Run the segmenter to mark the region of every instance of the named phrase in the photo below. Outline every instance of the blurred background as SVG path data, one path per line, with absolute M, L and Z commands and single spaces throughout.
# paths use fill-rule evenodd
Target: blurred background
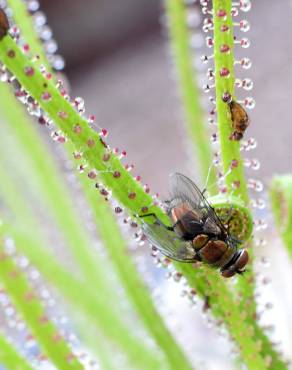
M 80 96 L 85 99 L 87 114 L 94 114 L 99 126 L 107 128 L 110 133 L 108 140 L 110 145 L 127 151 L 127 162 L 135 164 L 135 173 L 141 175 L 143 182 L 149 184 L 153 193 L 157 192 L 166 198 L 168 191 L 168 174 L 177 170 L 196 179 L 199 177 L 194 156 L 190 157 L 190 146 L 184 124 L 184 118 L 177 89 L 175 73 L 169 47 L 162 2 L 154 0 L 121 0 L 117 1 L 97 0 L 74 1 L 70 0 L 39 0 L 41 9 L 45 14 L 59 46 L 59 53 L 66 59 L 65 73 L 70 81 L 71 97 Z M 259 144 L 257 149 L 251 154 L 260 160 L 261 168 L 256 175 L 267 186 L 273 174 L 291 172 L 292 154 L 291 146 L 292 132 L 290 117 L 292 74 L 292 39 L 289 35 L 292 13 L 292 2 L 287 0 L 264 0 L 252 2 L 252 11 L 245 14 L 252 27 L 247 36 L 251 41 L 251 47 L 238 53 L 251 58 L 253 65 L 243 76 L 253 79 L 254 89 L 248 93 L 256 99 L 256 108 L 250 112 L 251 123 L 247 136 L 256 138 Z M 150 274 L 160 293 L 160 304 L 171 330 L 177 334 L 178 338 L 199 369 L 232 369 L 229 342 L 216 334 L 217 330 L 207 319 L 202 317 L 202 304 L 195 311 L 180 295 L 182 287 L 164 279 L 165 271 L 156 269 L 149 263 Z M 265 311 L 262 320 L 263 324 L 275 323 L 274 340 L 281 342 L 280 349 L 292 359 L 292 324 L 290 312 L 292 305 L 292 298 L 289 292 L 289 282 L 292 278 L 289 261 L 274 230 L 271 226 L 266 233 L 267 245 L 255 251 L 259 257 L 267 255 L 271 266 L 263 271 L 263 265 L 258 263 L 257 267 L 261 293 L 258 297 L 260 310 Z M 198 43 L 202 42 L 202 50 L 194 58 L 194 64 L 199 65 L 197 61 L 204 50 L 204 40 L 198 35 Z M 273 220 L 266 209 L 263 214 L 271 225 Z M 201 65 L 202 75 L 205 75 L 206 66 Z M 268 286 L 262 283 L 271 280 Z M 150 253 L 145 247 L 145 255 Z M 200 23 L 200 17 L 195 22 Z M 267 311 L 272 304 L 273 308 Z

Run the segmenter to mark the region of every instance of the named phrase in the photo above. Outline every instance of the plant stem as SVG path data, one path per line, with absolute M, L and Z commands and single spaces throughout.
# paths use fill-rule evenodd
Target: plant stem
M 238 164 L 230 173 L 226 178 L 226 185 L 229 192 L 240 197 L 248 205 L 249 198 L 244 173 L 243 162 L 240 153 L 240 142 L 229 139 L 232 132 L 232 123 L 230 111 L 228 104 L 221 99 L 225 93 L 229 93 L 235 101 L 234 90 L 234 83 L 235 79 L 234 66 L 234 52 L 233 29 L 233 23 L 231 13 L 232 0 L 213 0 L 214 44 L 215 77 L 216 91 L 216 100 L 218 127 L 222 161 L 224 174 L 230 170 L 232 161 L 236 161 Z M 221 52 L 222 45 L 228 45 L 230 52 L 226 53 Z M 229 71 L 229 75 L 225 77 L 220 76 L 225 68 Z M 222 26 L 227 26 L 228 31 L 222 31 Z M 227 14 L 224 16 L 218 16 L 221 14 Z
M 59 334 L 58 329 L 49 319 L 43 307 L 36 294 L 23 273 L 19 270 L 14 262 L 4 251 L 3 245 L 0 248 L 0 279 L 5 289 L 19 311 L 37 339 L 44 352 L 48 355 L 49 359 L 55 364 L 57 368 L 64 369 L 84 369 L 75 356 L 73 356 L 71 351 L 64 339 Z
M 292 258 L 292 231 L 291 227 L 292 223 L 292 174 L 286 174 L 288 175 L 275 176 L 272 180 L 269 193 L 273 213 L 275 222 L 280 234 L 283 241 L 289 254 L 290 258 Z
M 33 53 L 39 57 L 39 65 L 43 63 L 46 59 L 46 55 L 44 49 L 38 41 L 38 36 L 35 30 L 33 23 L 32 17 L 29 13 L 27 9 L 26 2 L 21 0 L 7 0 L 7 5 L 12 11 L 12 15 L 16 25 L 20 30 L 22 35 L 25 35 L 25 40 L 29 46 L 33 45 L 33 49 L 30 49 Z M 45 64 L 47 68 L 50 69 L 49 64 Z
M 246 206 L 249 206 L 249 198 L 244 171 L 243 162 L 240 152 L 240 142 L 229 139 L 232 132 L 232 122 L 229 105 L 222 100 L 223 95 L 227 93 L 231 95 L 233 100 L 235 100 L 234 83 L 235 79 L 234 64 L 234 51 L 233 22 L 231 12 L 232 4 L 232 0 L 213 0 L 214 45 L 215 80 L 216 90 L 216 100 L 218 129 L 221 152 L 221 156 L 224 174 L 230 171 L 225 180 L 228 191 L 228 193 L 239 197 L 243 200 Z M 243 279 L 238 280 L 237 288 L 243 303 L 243 308 L 249 312 L 249 316 L 253 317 L 255 313 L 254 287 L 254 275 L 252 270 L 253 252 L 251 247 L 249 251 L 250 260 L 249 267 Z M 222 46 L 229 46 L 229 52 L 222 52 Z M 223 72 L 229 71 L 227 77 Z M 235 167 L 230 164 L 237 163 Z
M 206 126 L 205 117 L 200 101 L 200 94 L 193 64 L 193 54 L 190 45 L 190 34 L 187 23 L 187 17 L 186 6 L 184 2 L 180 0 L 166 0 L 166 9 L 168 17 L 168 23 L 172 48 L 179 80 L 179 84 L 182 96 L 182 100 L 186 117 L 187 128 L 193 145 L 198 157 L 198 163 L 200 167 L 201 179 L 207 179 L 209 169 L 212 163 L 212 152 L 209 137 L 209 133 Z M 209 183 L 216 184 L 218 180 L 213 166 L 209 176 Z M 216 193 L 216 186 L 209 189 L 211 194 Z

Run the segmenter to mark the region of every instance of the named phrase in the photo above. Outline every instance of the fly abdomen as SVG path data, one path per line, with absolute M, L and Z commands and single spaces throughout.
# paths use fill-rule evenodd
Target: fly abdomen
M 216 266 L 217 267 L 221 260 L 223 255 L 224 255 L 228 248 L 228 245 L 224 242 L 220 240 L 210 240 L 205 246 L 200 249 L 198 253 L 202 260 L 204 262 L 210 265 Z

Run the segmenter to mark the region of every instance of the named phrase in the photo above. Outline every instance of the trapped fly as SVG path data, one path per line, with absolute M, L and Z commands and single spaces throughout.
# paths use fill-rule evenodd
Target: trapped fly
M 172 226 L 165 226 L 154 213 L 142 215 L 139 217 L 155 217 L 155 223 L 148 223 L 144 222 L 142 227 L 150 242 L 163 254 L 171 259 L 182 262 L 193 262 L 200 261 L 214 268 L 220 269 L 222 277 L 230 277 L 234 275 L 243 273 L 249 258 L 247 250 L 239 248 L 240 241 L 231 236 L 228 230 L 220 218 L 199 189 L 189 178 L 179 173 L 175 173 L 170 176 L 170 182 L 171 194 L 170 199 L 166 201 L 167 211 L 172 221 Z

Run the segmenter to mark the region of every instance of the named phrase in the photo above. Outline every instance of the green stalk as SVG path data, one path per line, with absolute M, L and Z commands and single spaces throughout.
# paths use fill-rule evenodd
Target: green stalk
M 27 361 L 26 359 L 21 356 L 11 343 L 9 343 L 1 334 L 0 337 L 0 364 L 6 366 L 4 367 L 10 370 L 33 370 L 33 369 Z
M 35 31 L 32 18 L 28 11 L 27 12 L 27 7 L 25 1 L 17 0 L 7 0 L 6 2 L 8 7 L 12 10 L 12 15 L 15 23 L 20 30 L 22 35 L 25 35 L 25 40 L 30 47 L 30 51 L 35 55 L 39 55 L 39 64 L 42 64 L 46 59 L 46 54 L 43 48 L 39 42 L 37 33 Z M 32 50 L 31 45 L 34 45 Z M 50 69 L 48 65 L 45 66 Z
M 234 82 L 235 82 L 234 63 L 234 52 L 233 29 L 233 23 L 231 14 L 232 0 L 213 0 L 214 43 L 215 80 L 216 90 L 216 100 L 218 127 L 222 161 L 224 174 L 230 170 L 233 159 L 238 163 L 237 167 L 233 168 L 231 172 L 226 178 L 226 184 L 229 193 L 240 197 L 248 205 L 249 199 L 244 172 L 243 161 L 240 154 L 240 142 L 229 139 L 232 132 L 232 121 L 230 111 L 228 104 L 221 99 L 225 93 L 229 93 L 235 101 Z M 229 45 L 230 52 L 221 53 L 220 49 L 222 45 Z M 225 68 L 229 70 L 229 77 L 221 77 L 220 73 Z M 227 26 L 229 30 L 224 32 L 221 31 L 222 26 Z M 220 12 L 224 12 L 227 16 L 219 16 Z
M 292 259 L 292 231 L 291 227 L 292 223 L 292 174 L 285 174 L 287 175 L 275 176 L 272 180 L 269 193 L 271 204 L 275 222 L 290 257 Z
M 21 314 L 31 330 L 44 352 L 55 365 L 60 369 L 84 369 L 76 357 L 72 357 L 72 353 L 68 345 L 62 337 L 59 338 L 58 329 L 47 317 L 47 315 L 42 305 L 33 289 L 24 274 L 19 270 L 14 262 L 4 251 L 3 245 L 0 248 L 0 280 L 5 289 L 13 301 L 17 309 Z
M 186 6 L 184 2 L 180 0 L 166 0 L 166 10 L 168 15 L 171 44 L 174 55 L 182 98 L 186 119 L 187 128 L 193 145 L 198 157 L 198 163 L 200 167 L 201 178 L 206 180 L 213 156 L 210 144 L 209 135 L 206 125 L 206 119 L 205 114 L 200 103 L 200 92 L 198 88 L 198 84 L 193 65 L 193 54 L 190 45 L 190 32 L 187 23 L 187 15 Z M 209 183 L 216 184 L 217 181 L 215 169 L 212 166 L 209 177 Z M 212 194 L 216 192 L 216 186 L 209 189 Z
M 235 79 L 234 64 L 234 50 L 233 27 L 233 22 L 231 14 L 232 0 L 213 0 L 214 45 L 215 80 L 216 90 L 216 100 L 218 129 L 221 152 L 221 156 L 224 174 L 231 170 L 231 163 L 237 163 L 236 167 L 233 166 L 231 171 L 225 179 L 228 192 L 241 198 L 248 207 L 249 205 L 249 196 L 244 171 L 243 161 L 240 152 L 240 142 L 229 139 L 232 132 L 232 122 L 229 105 L 221 99 L 227 92 L 235 101 L 234 83 Z M 243 309 L 247 310 L 251 318 L 255 315 L 254 288 L 254 275 L 252 270 L 253 252 L 249 247 L 250 264 L 244 278 L 238 280 L 237 288 L 243 303 Z M 221 47 L 226 44 L 229 48 L 230 52 L 221 52 Z M 220 76 L 224 69 L 229 71 L 229 75 L 225 77 Z

